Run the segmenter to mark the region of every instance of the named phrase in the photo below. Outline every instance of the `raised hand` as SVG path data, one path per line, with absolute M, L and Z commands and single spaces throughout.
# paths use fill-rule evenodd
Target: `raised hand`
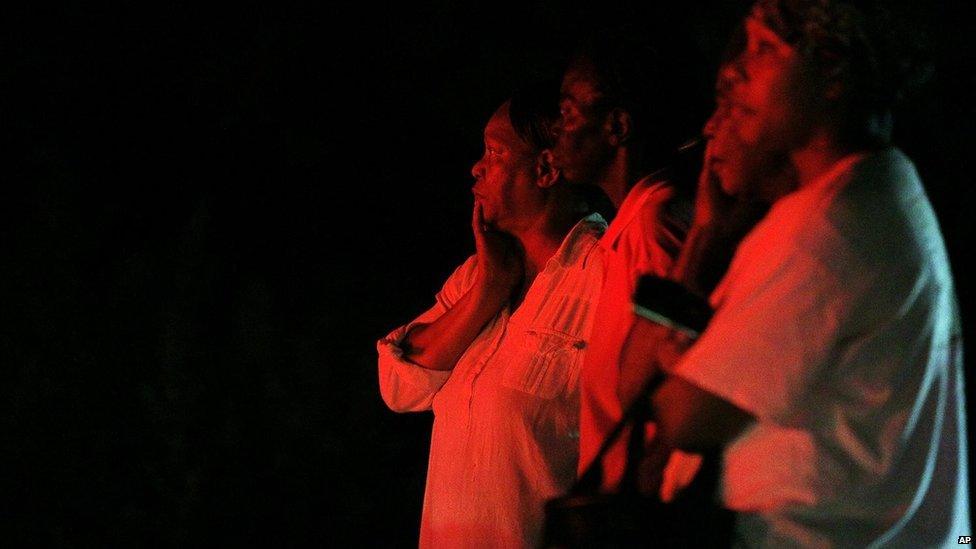
M 485 224 L 483 207 L 480 201 L 476 200 L 472 216 L 472 230 L 474 235 L 478 265 L 475 286 L 493 296 L 508 298 L 512 292 L 522 281 L 524 274 L 523 263 L 518 249 L 513 240 L 509 235 L 492 229 Z
M 732 196 L 724 192 L 718 176 L 713 168 L 712 141 L 710 140 L 706 148 L 703 167 L 699 177 L 695 203 L 694 225 L 714 228 L 725 234 L 732 235 L 744 234 L 758 219 L 764 211 L 766 206 L 752 197 Z

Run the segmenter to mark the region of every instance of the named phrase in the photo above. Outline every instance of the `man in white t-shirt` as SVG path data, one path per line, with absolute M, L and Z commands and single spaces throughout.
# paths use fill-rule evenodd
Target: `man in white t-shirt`
M 713 137 L 693 227 L 671 278 L 697 291 L 711 236 L 722 233 L 728 209 L 701 197 L 728 195 L 773 203 L 768 215 L 747 235 L 710 300 L 716 312 L 705 330 L 684 354 L 655 353 L 659 364 L 669 375 L 651 399 L 662 445 L 687 451 L 725 448 L 721 487 L 723 504 L 739 513 L 736 543 L 745 546 L 875 546 L 922 547 L 954 545 L 958 537 L 970 534 L 963 378 L 960 327 L 952 277 L 938 223 L 911 161 L 890 145 L 891 107 L 904 91 L 911 56 L 885 38 L 890 22 L 845 2 L 759 0 L 746 20 L 744 46 L 729 66 L 732 82 L 709 129 Z M 639 336 L 685 346 L 688 336 L 650 321 L 639 325 Z

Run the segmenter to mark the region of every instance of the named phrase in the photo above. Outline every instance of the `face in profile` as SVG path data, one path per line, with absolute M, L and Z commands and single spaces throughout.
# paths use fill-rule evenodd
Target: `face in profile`
M 804 145 L 810 138 L 811 126 L 818 108 L 819 87 L 794 47 L 784 41 L 755 16 L 750 16 L 745 22 L 746 44 L 742 52 L 719 75 L 716 112 L 706 127 L 706 133 L 711 138 L 710 151 L 713 168 L 726 194 L 768 196 L 773 175 L 783 172 L 791 152 Z
M 591 65 L 583 60 L 572 65 L 565 74 L 561 86 L 560 117 L 554 128 L 555 143 L 552 152 L 554 166 L 560 170 L 565 180 L 572 184 L 597 184 L 596 175 L 600 167 L 606 164 L 611 152 L 605 138 L 605 114 L 601 108 L 603 94 L 599 91 L 597 78 Z
M 472 190 L 476 201 L 481 203 L 486 223 L 499 230 L 508 231 L 519 227 L 521 222 L 531 215 L 542 199 L 540 190 L 536 184 L 535 169 L 539 153 L 519 137 L 510 121 L 508 103 L 504 103 L 491 117 L 484 131 L 484 154 L 471 169 L 475 180 Z
M 728 195 L 745 196 L 758 194 L 757 183 L 764 179 L 763 166 L 769 164 L 763 157 L 745 144 L 739 133 L 741 120 L 745 114 L 744 107 L 731 96 L 731 89 L 742 77 L 733 64 L 726 64 L 720 70 L 716 85 L 716 108 L 706 124 L 703 132 L 707 140 L 705 155 L 706 166 L 717 179 L 723 191 Z

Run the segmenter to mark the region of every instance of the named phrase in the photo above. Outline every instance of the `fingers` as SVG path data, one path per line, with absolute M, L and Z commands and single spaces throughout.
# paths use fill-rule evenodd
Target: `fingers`
M 480 246 L 484 236 L 484 220 L 483 207 L 480 201 L 476 200 L 475 201 L 472 214 L 472 219 L 471 224 L 473 233 L 476 241 L 476 245 Z
M 663 502 L 670 503 L 678 493 L 691 484 L 700 468 L 702 460 L 701 455 L 682 452 L 677 450 L 671 454 L 663 472 L 660 490 L 660 497 Z
M 706 146 L 706 150 L 703 161 L 702 169 L 699 178 L 699 189 L 714 191 L 719 186 L 718 182 L 718 178 L 714 170 L 714 164 L 712 150 L 712 143 L 710 140 Z

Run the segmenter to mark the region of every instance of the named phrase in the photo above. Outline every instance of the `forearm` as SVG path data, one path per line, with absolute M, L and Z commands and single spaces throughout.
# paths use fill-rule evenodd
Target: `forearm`
M 694 451 L 720 446 L 733 437 L 746 422 L 748 415 L 726 401 L 675 376 L 671 376 L 700 333 L 704 332 L 712 314 L 707 304 L 674 282 L 646 276 L 640 280 L 635 297 L 635 311 L 639 316 L 623 354 L 624 359 L 630 359 L 634 352 L 641 360 L 632 360 L 645 377 L 655 370 L 669 375 L 655 391 L 652 397 L 653 416 L 658 424 L 660 441 L 665 446 Z M 621 378 L 628 369 L 622 368 Z
M 625 408 L 630 405 L 640 392 L 654 377 L 662 375 L 670 370 L 677 362 L 690 345 L 692 341 L 686 336 L 647 319 L 638 317 L 632 327 L 621 350 L 620 359 L 620 369 L 618 389 L 618 397 Z
M 658 425 L 658 436 L 664 446 L 694 452 L 699 452 L 722 447 L 726 445 L 737 436 L 754 420 L 753 416 L 732 404 L 676 376 L 670 376 L 652 396 L 653 416 Z
M 451 370 L 465 351 L 489 321 L 500 311 L 507 299 L 507 293 L 499 289 L 488 289 L 476 285 L 455 303 L 453 307 L 431 323 L 415 325 L 400 343 L 404 358 L 422 367 L 434 370 Z

